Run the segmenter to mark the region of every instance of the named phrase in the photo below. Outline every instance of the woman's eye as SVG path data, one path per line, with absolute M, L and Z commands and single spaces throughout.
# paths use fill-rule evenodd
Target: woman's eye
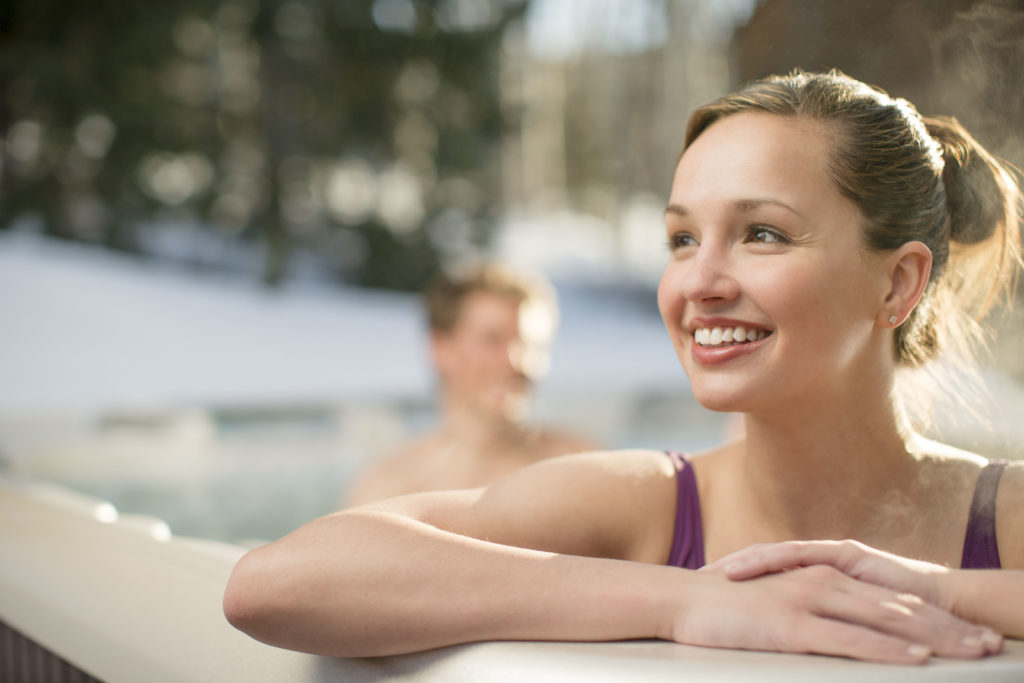
M 674 250 L 685 247 L 691 246 L 695 246 L 697 243 L 696 239 L 690 233 L 679 232 L 670 236 L 668 240 L 668 246 L 670 250 Z
M 778 231 L 765 226 L 753 226 L 748 233 L 748 241 L 762 243 L 785 243 L 790 241 L 785 236 Z

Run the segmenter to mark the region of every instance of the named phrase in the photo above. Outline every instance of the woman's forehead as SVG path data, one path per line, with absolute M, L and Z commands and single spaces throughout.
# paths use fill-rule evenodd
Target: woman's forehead
M 823 193 L 839 195 L 830 178 L 829 160 L 831 135 L 825 125 L 818 122 L 764 113 L 743 113 L 726 117 L 714 123 L 695 140 L 681 157 L 673 184 L 671 202 L 684 207 L 699 199 L 727 199 L 732 202 L 748 198 L 776 199 L 795 208 Z

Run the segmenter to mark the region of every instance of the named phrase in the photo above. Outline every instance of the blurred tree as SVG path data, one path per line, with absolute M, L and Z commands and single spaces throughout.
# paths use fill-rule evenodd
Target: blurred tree
M 37 217 L 49 234 L 142 253 L 161 251 L 146 234 L 171 231 L 192 260 L 216 264 L 216 245 L 260 244 L 262 279 L 279 284 L 299 251 L 347 280 L 371 286 L 416 289 L 441 259 L 487 238 L 491 209 L 501 201 L 497 154 L 504 125 L 499 102 L 498 62 L 504 30 L 523 15 L 527 0 L 186 0 L 174 3 L 74 2 L 66 0 L 0 1 L 0 230 L 22 217 Z

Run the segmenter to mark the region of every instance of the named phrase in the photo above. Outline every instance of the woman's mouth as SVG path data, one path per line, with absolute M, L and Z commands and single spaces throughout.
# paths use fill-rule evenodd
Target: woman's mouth
M 746 344 L 763 339 L 771 334 L 771 331 L 742 326 L 734 326 L 730 327 L 701 327 L 694 330 L 693 337 L 696 343 L 702 347 L 713 348 L 727 346 L 733 346 Z

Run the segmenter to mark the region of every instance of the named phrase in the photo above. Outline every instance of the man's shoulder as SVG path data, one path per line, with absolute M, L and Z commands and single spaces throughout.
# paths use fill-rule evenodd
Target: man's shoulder
M 383 462 L 408 461 L 432 455 L 444 446 L 444 441 L 439 433 L 434 430 L 414 437 L 395 448 L 383 456 Z
M 538 430 L 537 437 L 537 451 L 539 459 L 568 454 L 607 450 L 607 447 L 592 439 L 583 435 L 552 428 L 543 428 Z
M 434 461 L 434 457 L 445 447 L 445 442 L 437 432 L 429 432 L 413 438 L 388 452 L 379 456 L 367 476 L 378 476 L 391 479 L 414 472 L 424 465 L 429 465 Z
M 414 438 L 389 452 L 378 457 L 366 468 L 353 484 L 349 496 L 349 504 L 359 504 L 415 491 L 419 478 L 419 472 L 423 464 L 431 459 L 440 446 L 440 440 L 436 434 L 430 433 Z

